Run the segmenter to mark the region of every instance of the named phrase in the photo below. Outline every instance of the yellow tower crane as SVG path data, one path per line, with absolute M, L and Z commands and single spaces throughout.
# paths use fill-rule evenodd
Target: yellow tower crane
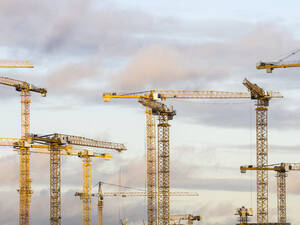
M 123 94 L 115 93 L 103 93 L 103 100 L 108 103 L 112 98 L 129 99 L 138 99 L 140 103 L 146 106 L 146 138 L 147 160 L 147 207 L 148 225 L 169 225 L 169 216 L 167 215 L 169 207 L 169 202 L 167 197 L 168 193 L 162 189 L 157 191 L 156 178 L 157 171 L 156 140 L 156 123 L 153 111 L 156 107 L 151 107 L 154 103 L 160 100 L 175 99 L 231 99 L 250 98 L 249 92 L 237 92 L 215 91 L 189 91 L 181 90 L 183 91 L 169 90 L 153 90 L 145 92 L 127 93 Z M 161 139 L 159 146 L 160 149 L 168 149 L 168 142 L 167 138 L 168 130 L 168 116 L 162 114 L 159 118 L 158 133 Z M 169 155 L 165 155 L 164 151 L 160 153 L 164 156 L 158 164 L 158 168 L 160 167 L 165 172 L 165 168 L 169 168 Z M 161 201 L 161 205 L 157 206 L 157 198 L 156 194 L 162 193 L 164 197 L 158 198 L 158 201 Z M 163 182 L 162 186 L 166 187 L 170 186 L 167 179 Z M 161 216 L 157 214 L 162 212 L 164 212 Z M 159 179 L 163 177 L 158 174 Z M 157 210 L 158 206 L 159 210 Z
M 125 145 L 123 144 L 101 141 L 96 140 L 83 137 L 63 134 L 54 133 L 52 134 L 40 136 L 33 134 L 30 135 L 31 141 L 34 143 L 39 143 L 45 145 L 49 145 L 50 157 L 50 225 L 61 225 L 61 152 L 60 147 L 66 148 L 68 146 L 73 145 L 89 147 L 96 148 L 113 149 L 121 152 L 126 149 Z M 82 157 L 84 158 L 83 169 L 84 170 L 83 177 L 83 182 L 85 186 L 87 193 L 91 190 L 90 183 L 91 185 L 90 176 L 91 164 L 89 158 L 90 156 L 87 154 L 83 154 Z M 88 196 L 84 196 L 83 202 L 84 201 L 85 212 L 87 212 L 87 216 L 91 215 L 89 211 L 90 207 L 90 198 L 89 192 Z
M 97 153 L 90 150 L 78 149 L 73 149 L 72 146 L 66 145 L 68 146 L 59 146 L 60 155 L 75 156 L 82 158 L 83 160 L 82 168 L 83 168 L 83 188 L 87 194 L 83 197 L 84 203 L 83 205 L 85 218 L 90 214 L 89 209 L 91 208 L 90 203 L 91 205 L 90 198 L 88 197 L 91 190 L 91 179 L 90 174 L 91 166 L 90 157 L 99 157 L 104 158 L 104 160 L 111 160 L 111 155 L 107 153 Z M 15 138 L 0 138 L 0 146 L 10 147 L 14 147 L 15 150 L 18 151 L 25 145 L 31 149 L 30 153 L 52 154 L 49 150 L 49 145 L 33 144 L 28 142 L 27 140 Z
M 136 192 L 102 192 L 102 183 L 104 182 L 99 182 L 98 185 L 98 193 L 94 193 L 90 195 L 93 197 L 98 197 L 98 204 L 97 202 L 98 210 L 98 225 L 103 225 L 103 203 L 104 197 L 123 197 L 121 198 L 130 197 L 145 197 L 147 196 L 147 192 L 140 192 L 142 191 Z M 170 192 L 170 196 L 198 196 L 200 195 L 196 192 Z M 80 197 L 84 194 L 82 193 L 77 192 L 76 191 L 75 196 L 80 196 Z
M 80 149 L 73 149 L 71 145 L 66 148 L 62 149 L 61 148 L 60 155 L 75 156 L 82 158 L 83 183 L 83 192 L 80 196 L 83 201 L 83 224 L 91 224 L 91 165 L 91 157 L 103 158 L 105 160 L 110 160 L 112 156 L 110 154 L 104 153 L 98 153 L 90 150 Z M 48 149 L 40 149 L 36 150 L 31 150 L 32 154 L 33 153 L 51 154 L 51 153 Z
M 32 68 L 35 66 L 33 65 L 27 60 L 20 61 L 4 60 L 0 60 L 0 68 Z
M 260 171 L 258 170 L 271 171 L 276 171 L 277 183 L 277 201 L 278 221 L 278 225 L 286 225 L 286 217 L 287 219 L 286 212 L 286 179 L 287 175 L 286 173 L 290 171 L 299 171 L 300 169 L 300 163 L 281 163 L 279 164 L 269 165 L 263 168 L 261 168 L 255 167 L 251 165 L 247 166 L 241 166 L 240 169 L 242 173 L 246 173 L 247 170 L 253 170 Z
M 196 216 L 189 214 L 186 214 L 182 215 L 172 215 L 170 216 L 170 220 L 172 225 L 181 225 L 181 221 L 184 220 L 186 220 L 188 225 L 193 225 L 194 221 L 201 221 L 202 219 L 202 217 L 200 216 Z
M 252 83 L 246 79 L 244 79 L 243 84 L 247 87 L 251 94 L 251 99 L 255 100 L 257 101 L 256 106 L 256 145 L 257 167 L 262 169 L 257 170 L 257 224 L 268 224 L 268 172 L 265 170 L 261 170 L 268 165 L 268 111 L 269 101 L 273 98 L 282 98 L 279 92 L 268 92 L 263 89 L 257 85 Z
M 169 206 L 170 198 L 169 194 L 170 184 L 170 164 L 169 160 L 170 150 L 170 144 L 169 131 L 170 125 L 168 121 L 173 119 L 176 114 L 172 107 L 168 107 L 160 102 L 154 101 L 147 99 L 139 99 L 139 102 L 146 107 L 151 109 L 152 115 L 155 115 L 159 117 L 158 132 L 158 143 L 157 166 L 157 188 L 158 186 L 157 197 L 158 201 L 157 208 L 157 216 L 159 225 L 169 225 L 170 218 L 170 210 Z
M 31 196 L 32 192 L 31 189 L 30 166 L 30 148 L 24 146 L 20 148 L 19 155 L 20 153 L 19 162 L 19 222 L 20 225 L 30 225 L 30 208 Z M 0 77 L 0 84 L 11 86 L 16 88 L 16 91 L 20 92 L 21 96 L 21 138 L 26 139 L 30 133 L 30 106 L 31 100 L 30 98 L 31 92 L 35 92 L 39 93 L 44 97 L 46 96 L 47 90 L 43 88 L 38 88 L 33 85 L 26 82 L 13 79 L 5 77 Z
M 281 68 L 300 67 L 300 60 L 296 61 L 285 61 L 285 60 L 294 55 L 300 52 L 300 49 L 296 49 L 298 50 L 293 51 L 285 56 L 279 59 L 272 62 L 261 62 L 263 61 L 258 62 L 256 68 L 259 69 L 266 69 L 267 74 L 268 73 L 272 73 L 273 69 L 280 68 Z

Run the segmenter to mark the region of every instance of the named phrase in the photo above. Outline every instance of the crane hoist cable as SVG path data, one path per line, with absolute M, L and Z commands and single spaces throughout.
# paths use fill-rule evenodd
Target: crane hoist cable
M 107 185 L 119 187 L 129 189 L 140 191 L 143 191 L 144 193 L 145 189 L 141 189 L 133 187 L 120 185 L 119 184 L 115 184 L 104 182 L 101 181 L 101 184 L 106 184 Z M 98 186 L 99 182 L 95 185 L 94 186 L 94 187 Z

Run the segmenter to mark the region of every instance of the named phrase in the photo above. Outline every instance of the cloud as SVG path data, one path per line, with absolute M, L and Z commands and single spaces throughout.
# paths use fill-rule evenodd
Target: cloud
M 8 186 L 17 188 L 18 180 L 18 160 L 17 153 L 13 154 L 15 155 L 4 156 L 0 158 L 1 160 L 0 167 L 0 171 L 4 171 L 0 173 L 1 184 L 4 186 Z
M 127 65 L 114 75 L 113 83 L 112 86 L 124 90 L 146 90 L 156 88 L 164 88 L 176 85 L 183 85 L 181 88 L 188 86 L 195 86 L 195 84 L 191 84 L 188 82 L 199 82 L 197 88 L 204 87 L 200 83 L 208 79 L 216 79 L 220 74 L 227 75 L 231 71 L 226 68 L 220 68 L 219 66 L 211 67 L 209 65 L 199 64 L 194 60 L 189 59 L 180 48 L 170 45 L 161 45 L 157 44 L 146 47 L 140 50 L 132 57 Z M 195 58 L 192 55 L 191 58 Z
M 59 68 L 49 75 L 47 80 L 45 85 L 53 91 L 59 89 L 63 91 L 87 79 L 90 79 L 96 76 L 101 76 L 101 73 L 96 62 L 83 62 L 81 63 L 72 63 L 66 64 Z
M 146 47 L 140 49 L 134 56 L 130 58 L 129 62 L 115 74 L 112 83 L 112 87 L 134 90 L 177 87 L 184 88 L 214 88 L 218 85 L 217 90 L 223 90 L 231 87 L 246 90 L 241 83 L 243 78 L 249 75 L 260 79 L 254 65 L 259 61 L 260 57 L 265 58 L 278 55 L 283 51 L 281 47 L 283 43 L 289 43 L 285 48 L 290 49 L 299 44 L 299 40 L 291 37 L 293 35 L 286 35 L 286 33 L 291 33 L 286 27 L 275 24 L 248 24 L 247 32 L 235 34 L 232 34 L 232 38 L 221 41 L 219 39 L 215 40 L 194 42 L 193 43 L 185 42 L 167 42 L 162 39 L 155 44 L 151 44 Z M 178 36 L 182 32 L 179 29 Z
M 86 55 L 96 53 L 100 50 L 104 54 L 120 52 L 126 52 L 133 46 L 137 46 L 132 41 L 128 39 L 129 34 L 149 30 L 146 28 L 153 23 L 151 16 L 139 10 L 121 9 L 116 4 L 98 4 L 98 8 L 93 1 L 84 1 L 80 0 L 63 2 L 57 1 L 51 3 L 37 3 L 31 0 L 25 3 L 19 0 L 14 0 L 9 3 L 1 3 L 0 15 L 2 30 L 6 35 L 0 37 L 1 42 L 7 46 L 23 48 L 31 51 L 31 54 L 45 54 L 57 56 L 60 55 L 73 55 L 74 53 Z M 34 13 L 31 8 L 35 8 Z
M 17 73 L 17 78 L 27 80 L 34 84 L 47 86 L 50 95 L 45 99 L 50 102 L 49 107 L 55 110 L 61 109 L 60 104 L 66 109 L 68 104 L 79 107 L 83 104 L 94 104 L 99 101 L 100 95 L 98 89 L 105 87 L 127 90 L 143 90 L 161 88 L 177 90 L 181 89 L 247 91 L 240 83 L 245 76 L 252 81 L 261 84 L 268 89 L 280 89 L 288 99 L 294 99 L 285 105 L 275 104 L 270 107 L 270 125 L 274 128 L 297 128 L 300 114 L 297 105 L 298 99 L 297 72 L 290 70 L 284 70 L 284 76 L 275 72 L 269 77 L 254 68 L 257 61 L 274 57 L 299 46 L 299 40 L 291 28 L 277 23 L 256 23 L 229 21 L 183 21 L 177 18 L 167 18 L 150 14 L 138 9 L 123 9 L 109 1 L 105 4 L 79 0 L 73 1 L 56 1 L 41 3 L 31 0 L 25 1 L 13 0 L 0 2 L 0 24 L 2 28 L 1 45 L 9 53 L 1 57 L 10 56 L 14 58 L 29 58 L 37 67 L 38 72 L 31 76 L 31 70 L 21 77 L 22 71 Z M 204 190 L 241 192 L 247 190 L 244 180 L 233 177 L 232 172 L 236 168 L 226 168 L 216 160 L 216 154 L 205 155 L 196 151 L 192 154 L 199 154 L 204 160 L 194 164 L 195 155 L 186 156 L 184 161 L 180 155 L 173 158 L 171 164 L 171 183 L 174 188 L 189 190 Z M 178 114 L 183 116 L 185 122 L 210 126 L 232 128 L 249 128 L 250 116 L 254 117 L 254 103 L 234 103 L 228 100 L 220 104 L 216 101 L 202 103 L 182 102 L 174 103 Z M 118 170 L 122 167 L 122 184 L 130 186 L 145 188 L 145 158 L 129 158 L 125 156 L 117 158 L 110 165 L 102 164 L 94 167 L 93 179 L 97 178 L 116 184 L 119 179 Z M 81 190 L 81 159 L 68 159 L 63 162 L 63 224 L 74 224 L 81 220 L 81 204 L 79 199 L 75 199 L 73 195 L 75 191 Z M 34 190 L 32 209 L 32 224 L 43 224 L 49 222 L 48 207 L 39 207 L 49 201 L 48 191 L 49 185 L 48 157 L 32 156 L 32 186 Z M 6 216 L 1 218 L 0 224 L 17 224 L 18 196 L 15 190 L 18 186 L 18 156 L 2 157 L 2 170 L 8 172 L 0 175 L 3 187 L 12 191 L 1 192 L 0 214 Z M 221 204 L 215 203 L 198 207 L 208 218 L 218 212 L 223 222 L 210 220 L 204 223 L 211 225 L 235 223 L 232 219 L 224 218 L 232 214 L 232 205 L 228 202 Z M 124 203 L 127 207 L 126 215 L 130 215 L 132 221 L 139 213 L 139 223 L 145 215 L 145 202 L 141 200 L 136 203 Z M 116 213 L 117 202 L 107 202 L 105 208 L 105 223 L 114 224 L 119 223 Z M 223 178 L 204 176 L 207 170 L 214 175 L 217 165 L 225 170 Z M 15 91 L 1 88 L 0 93 L 1 97 L 15 97 Z M 298 182 L 296 177 L 290 183 L 290 193 L 297 193 Z M 51 118 L 45 109 L 42 118 Z M 278 149 L 286 149 L 285 146 L 277 146 Z M 291 151 L 298 146 L 290 146 Z
M 163 46 L 155 45 L 149 47 L 145 49 L 140 50 L 131 60 L 129 64 L 119 72 L 116 76 L 115 82 L 118 87 L 129 89 L 133 89 L 142 88 L 146 86 L 152 86 L 165 85 L 173 81 L 177 80 L 181 80 L 188 79 L 196 75 L 196 72 L 194 68 L 188 66 L 184 59 L 179 53 L 170 48 Z

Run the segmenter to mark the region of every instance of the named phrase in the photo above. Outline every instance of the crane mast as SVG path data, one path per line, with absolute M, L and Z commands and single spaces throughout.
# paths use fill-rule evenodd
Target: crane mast
M 170 183 L 170 165 L 169 158 L 170 154 L 169 139 L 169 129 L 170 125 L 168 121 L 173 119 L 173 116 L 177 114 L 172 107 L 168 107 L 162 103 L 147 99 L 141 98 L 140 97 L 139 102 L 145 106 L 151 108 L 153 114 L 159 116 L 158 133 L 158 199 L 157 216 L 159 225 L 170 225 L 170 217 L 169 219 L 170 213 L 169 195 Z
M 19 225 L 30 225 L 30 205 L 32 192 L 31 189 L 30 166 L 30 148 L 25 146 L 20 146 L 19 153 L 19 199 Z M 39 93 L 44 97 L 46 96 L 47 90 L 43 88 L 38 88 L 33 85 L 26 82 L 5 77 L 0 77 L 0 84 L 15 87 L 16 91 L 20 92 L 21 98 L 21 138 L 26 139 L 30 133 L 30 106 L 31 100 L 30 98 L 31 92 L 35 92 Z
M 286 225 L 286 220 L 287 216 L 286 209 L 286 179 L 287 175 L 286 172 L 282 171 L 277 171 L 276 175 L 277 181 L 277 205 L 278 223 L 280 225 Z
M 112 155 L 106 154 L 105 154 L 104 158 L 102 155 L 104 154 L 99 155 L 87 150 L 85 150 L 85 151 L 77 156 L 81 157 L 83 159 L 82 163 L 83 179 L 83 185 L 82 183 L 83 188 L 83 192 L 81 193 L 75 193 L 75 196 L 79 196 L 81 199 L 83 204 L 82 205 L 82 217 L 83 225 L 91 225 L 92 220 L 91 219 L 91 198 L 92 194 L 91 193 L 91 165 L 92 167 L 91 161 L 91 157 L 103 157 L 105 160 L 110 160 L 111 156 Z
M 146 112 L 145 110 L 146 118 L 146 152 L 147 170 L 146 168 L 147 174 L 147 215 L 149 223 L 149 224 L 156 225 L 157 223 L 156 217 L 157 213 L 157 182 L 156 177 L 157 171 L 156 164 L 157 166 L 156 144 L 156 121 L 155 117 L 152 113 L 152 109 L 148 107 L 146 107 Z
M 103 148 L 114 149 L 118 151 L 127 150 L 124 144 L 100 141 L 83 137 L 63 134 L 54 133 L 49 135 L 39 136 L 35 134 L 31 134 L 30 137 L 32 141 L 37 143 L 48 144 L 50 149 L 50 225 L 61 225 L 61 161 L 61 155 L 60 146 L 71 145 L 87 146 L 88 147 Z M 83 197 L 83 204 L 84 208 L 83 213 L 83 222 L 87 222 L 87 224 L 90 224 L 90 183 L 90 167 L 91 165 L 88 157 L 86 157 L 83 169 L 83 179 L 85 194 Z
M 60 149 L 60 155 L 72 156 L 76 156 L 80 158 L 82 158 L 83 182 L 82 184 L 83 188 L 83 193 L 79 195 L 83 202 L 83 224 L 91 224 L 91 157 L 100 157 L 104 159 L 105 160 L 110 160 L 112 156 L 110 154 L 104 153 L 97 153 L 90 150 L 78 149 L 73 149 L 72 146 L 60 146 L 59 151 Z M 49 154 L 50 155 L 52 154 L 51 151 L 47 145 L 32 145 L 32 148 L 38 148 L 37 150 L 35 149 L 31 150 L 31 153 Z M 58 206 L 60 202 L 58 200 Z
M 266 91 L 257 85 L 252 83 L 246 79 L 244 79 L 243 83 L 248 89 L 251 94 L 251 99 L 257 100 L 256 109 L 256 155 L 257 167 L 260 168 L 257 172 L 257 224 L 268 224 L 268 171 L 262 169 L 268 165 L 268 108 L 270 99 L 275 97 L 282 98 L 280 94 L 275 92 L 271 93 Z
M 86 155 L 87 156 L 83 156 L 82 170 L 83 178 L 83 194 L 81 198 L 82 198 L 83 214 L 82 221 L 83 219 L 83 225 L 91 225 L 91 158 Z

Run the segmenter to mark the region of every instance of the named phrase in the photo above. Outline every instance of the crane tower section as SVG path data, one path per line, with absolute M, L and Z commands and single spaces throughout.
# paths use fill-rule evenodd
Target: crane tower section
M 32 191 L 31 190 L 30 165 L 30 149 L 27 145 L 23 145 L 19 147 L 19 193 L 19 225 L 30 225 L 30 207 Z M 30 105 L 31 101 L 30 97 L 32 92 L 40 93 L 44 98 L 46 96 L 47 90 L 43 88 L 39 88 L 27 82 L 14 79 L 6 77 L 0 77 L 0 84 L 1 84 L 13 87 L 20 93 L 21 97 L 21 138 L 25 139 L 29 136 L 30 132 Z M 21 142 L 24 144 L 26 142 Z
M 281 98 L 283 97 L 278 93 L 274 93 L 268 92 L 263 89 L 257 85 L 252 83 L 246 79 L 244 79 L 243 83 L 248 89 L 251 94 L 251 99 L 257 100 L 256 109 L 256 150 L 257 174 L 257 224 L 268 224 L 268 171 L 263 169 L 268 165 L 268 108 L 270 99 L 274 97 Z

